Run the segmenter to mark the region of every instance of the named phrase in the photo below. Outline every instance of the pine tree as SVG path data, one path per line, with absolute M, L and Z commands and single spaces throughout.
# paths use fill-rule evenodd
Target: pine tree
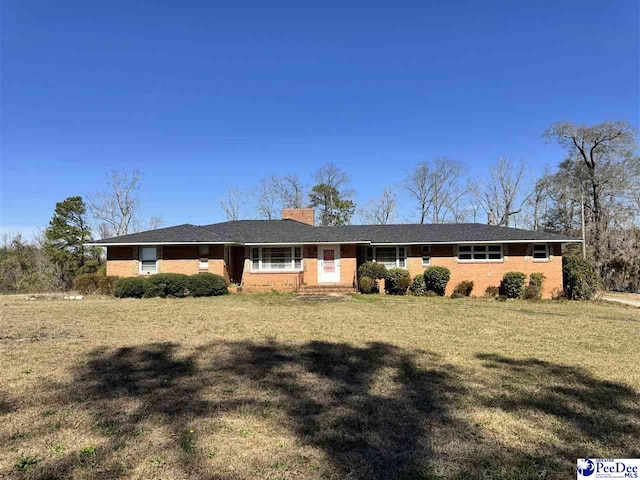
M 75 276 L 81 273 L 93 273 L 99 265 L 99 254 L 96 248 L 86 248 L 83 244 L 92 240 L 90 225 L 86 217 L 86 206 L 81 196 L 74 196 L 57 203 L 54 214 L 45 233 L 46 239 L 44 247 L 46 253 L 51 262 L 58 268 L 62 283 L 67 287 L 71 286 Z

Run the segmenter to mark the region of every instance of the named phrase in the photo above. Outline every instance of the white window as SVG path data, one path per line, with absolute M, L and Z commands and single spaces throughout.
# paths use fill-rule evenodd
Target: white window
M 251 250 L 251 271 L 298 271 L 302 270 L 302 247 L 253 247 Z
M 140 247 L 139 250 L 139 273 L 144 274 L 153 274 L 157 272 L 157 247 Z
M 422 248 L 422 266 L 429 266 L 430 264 L 431 250 L 431 246 L 429 245 L 423 245 Z
M 397 267 L 402 268 L 406 268 L 406 247 L 402 246 L 398 247 L 395 246 L 391 247 L 367 247 L 367 261 L 372 261 L 383 264 L 388 268 L 393 268 Z
M 503 261 L 503 248 L 501 244 L 493 244 L 491 245 L 459 245 L 458 250 L 458 260 L 463 262 L 466 261 Z
M 533 244 L 533 261 L 545 261 L 549 260 L 549 251 L 548 244 Z
M 199 269 L 202 270 L 208 270 L 209 245 L 200 245 L 199 248 Z

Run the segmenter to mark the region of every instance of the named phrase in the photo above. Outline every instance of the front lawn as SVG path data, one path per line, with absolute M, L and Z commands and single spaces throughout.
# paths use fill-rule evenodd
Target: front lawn
M 329 302 L 304 301 L 288 295 L 231 295 L 217 298 L 124 300 L 91 298 L 80 301 L 26 300 L 22 297 L 0 297 L 0 478 L 120 478 L 305 479 L 309 478 L 504 479 L 574 478 L 577 457 L 640 457 L 640 309 L 604 303 L 498 301 L 467 299 L 356 296 Z

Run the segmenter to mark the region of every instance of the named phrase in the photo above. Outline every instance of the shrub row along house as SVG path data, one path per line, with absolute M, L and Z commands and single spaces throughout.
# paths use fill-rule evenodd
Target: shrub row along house
M 581 240 L 561 235 L 478 224 L 429 224 L 314 226 L 314 211 L 310 209 L 284 209 L 282 220 L 239 220 L 201 226 L 187 224 L 99 240 L 89 245 L 107 247 L 107 274 L 124 277 L 168 272 L 190 274 L 209 272 L 223 276 L 227 282 L 240 285 L 243 291 L 347 292 L 357 290 L 357 267 L 367 261 L 376 261 L 390 267 L 406 268 L 412 276 L 432 265 L 446 266 L 452 272 L 447 295 L 460 280 L 474 281 L 476 291 L 483 291 L 488 286 L 497 286 L 506 271 L 541 272 L 547 279 L 543 296 L 548 298 L 555 289 L 562 289 L 562 244 Z

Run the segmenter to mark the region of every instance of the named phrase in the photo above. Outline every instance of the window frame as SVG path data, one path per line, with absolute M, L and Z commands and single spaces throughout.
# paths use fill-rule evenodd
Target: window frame
M 250 272 L 255 273 L 293 273 L 302 272 L 304 268 L 304 261 L 303 249 L 301 245 L 280 245 L 278 246 L 254 246 L 250 247 L 249 255 L 250 265 Z M 263 250 L 273 248 L 290 248 L 291 252 L 291 264 L 289 268 L 278 269 L 268 268 L 263 268 L 263 259 L 264 257 Z M 254 255 L 257 249 L 258 257 L 256 260 Z M 257 268 L 254 264 L 257 260 Z M 299 261 L 299 267 L 295 266 Z
M 208 271 L 209 257 L 209 245 L 199 245 L 199 250 L 198 267 L 200 271 Z
M 389 245 L 380 245 L 378 246 L 371 246 L 367 247 L 366 256 L 366 261 L 370 261 L 378 263 L 376 259 L 376 248 L 395 248 L 396 252 L 395 257 L 395 266 L 386 268 L 398 268 L 407 269 L 407 246 Z M 402 250 L 402 254 L 399 252 Z
M 459 263 L 504 263 L 504 244 L 489 243 L 479 243 L 475 244 L 457 244 L 457 254 L 456 258 Z M 499 247 L 500 251 L 500 259 L 495 259 L 489 258 L 490 253 L 498 253 L 496 252 L 490 252 L 489 247 Z M 468 259 L 460 258 L 460 247 L 470 247 L 470 252 L 463 252 L 466 254 L 470 254 L 471 258 Z M 486 258 L 475 258 L 475 254 L 481 255 L 485 254 Z M 480 247 L 484 248 L 484 251 L 475 251 L 476 247 Z
M 533 243 L 532 246 L 531 259 L 532 257 L 533 262 L 548 262 L 550 259 L 550 251 L 549 244 L 547 243 Z M 543 258 L 536 258 L 535 256 L 536 250 L 536 246 L 543 246 L 545 250 L 545 257 Z
M 152 275 L 158 273 L 158 247 L 138 247 L 138 256 L 139 272 L 138 270 L 139 275 Z M 143 271 L 143 262 L 150 262 L 153 260 L 145 260 L 143 257 L 143 250 L 155 250 L 155 262 L 154 271 Z
M 421 256 L 422 254 L 421 262 L 421 266 L 423 267 L 427 267 L 431 265 L 430 263 L 431 257 L 431 245 L 422 245 L 421 248 Z M 426 258 L 426 263 L 425 261 Z

